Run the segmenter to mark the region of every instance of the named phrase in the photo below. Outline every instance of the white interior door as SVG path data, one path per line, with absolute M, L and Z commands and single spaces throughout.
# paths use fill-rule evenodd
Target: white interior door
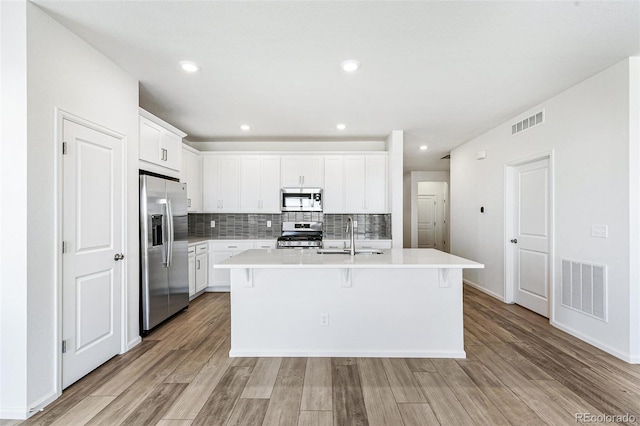
M 436 248 L 436 195 L 418 195 L 418 248 Z
M 122 261 L 115 258 L 122 254 L 123 196 L 122 182 L 123 162 L 123 148 L 121 139 L 67 120 L 63 120 L 63 140 L 66 144 L 66 153 L 63 157 L 63 238 L 66 248 L 63 258 L 62 333 L 66 348 L 62 358 L 62 375 L 64 389 L 118 353 L 121 342 L 121 311 Z
M 515 167 L 513 177 L 513 226 L 514 234 L 511 239 L 511 245 L 513 249 L 514 296 L 515 302 L 545 317 L 549 317 L 550 261 L 549 257 L 550 241 L 550 188 L 549 159 L 544 159 Z

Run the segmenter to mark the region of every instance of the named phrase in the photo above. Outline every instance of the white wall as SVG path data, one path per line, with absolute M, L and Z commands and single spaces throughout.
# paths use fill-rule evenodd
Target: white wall
M 412 247 L 412 237 L 417 234 L 417 204 L 418 186 L 419 182 L 445 182 L 449 185 L 450 177 L 450 171 L 413 171 L 415 172 L 406 173 L 404 177 L 405 183 L 404 187 L 405 207 L 404 213 L 405 221 L 404 223 L 405 247 Z M 448 205 L 446 210 L 447 214 L 446 221 L 447 222 L 445 239 L 446 243 L 443 251 L 449 251 L 450 244 L 449 227 L 450 218 Z M 448 197 L 446 202 L 449 203 Z
M 138 186 L 137 167 L 138 145 L 138 85 L 136 80 L 31 3 L 16 2 L 26 8 L 26 34 L 27 93 L 26 134 L 26 167 L 12 177 L 12 183 L 26 195 L 25 227 L 18 220 L 16 231 L 20 233 L 11 243 L 19 248 L 21 239 L 26 241 L 28 253 L 17 251 L 18 262 L 27 262 L 26 280 L 23 273 L 12 284 L 26 290 L 25 304 L 12 322 L 26 333 L 26 347 L 5 339 L 4 333 L 0 345 L 12 355 L 26 360 L 26 403 L 21 408 L 25 417 L 28 409 L 41 407 L 56 397 L 56 356 L 60 347 L 57 326 L 57 269 L 55 258 L 60 243 L 56 239 L 56 170 L 54 152 L 61 148 L 55 144 L 56 128 L 54 113 L 56 107 L 127 136 L 126 145 L 127 158 L 133 159 L 126 166 L 127 192 L 127 219 L 126 262 L 128 285 L 128 316 L 127 341 L 134 345 L 138 338 Z M 19 154 L 13 161 L 24 167 Z M 3 222 L 7 206 L 3 202 Z M 3 395 L 12 388 L 2 388 Z M 19 320 L 26 316 L 26 324 Z
M 0 1 L 0 215 L 0 418 L 15 418 L 23 416 L 27 405 L 27 211 L 27 52 L 26 26 L 27 22 L 26 3 Z
M 508 162 L 553 150 L 555 165 L 555 227 L 554 288 L 551 318 L 553 324 L 598 346 L 623 359 L 630 359 L 630 315 L 637 310 L 638 299 L 633 300 L 634 308 L 630 308 L 629 297 L 637 291 L 638 281 L 630 281 L 631 267 L 636 273 L 638 258 L 630 259 L 630 220 L 639 214 L 637 202 L 632 207 L 629 196 L 631 182 L 637 194 L 638 181 L 630 182 L 630 178 L 639 166 L 637 161 L 629 161 L 630 147 L 637 145 L 637 140 L 630 145 L 630 89 L 630 80 L 637 84 L 640 75 L 630 75 L 630 63 L 636 63 L 637 58 L 621 62 L 535 107 L 519 116 L 451 151 L 451 252 L 484 263 L 486 269 L 465 271 L 465 278 L 497 297 L 504 296 L 504 258 L 505 242 L 511 237 L 504 234 L 504 165 Z M 609 301 L 609 322 L 605 323 L 564 307 L 560 303 L 560 262 L 563 257 L 608 265 Z M 512 137 L 511 124 L 541 109 L 545 109 L 545 123 Z M 609 226 L 609 239 L 591 238 L 591 224 L 605 224 Z M 486 160 L 476 160 L 476 151 L 486 150 Z M 485 213 L 480 215 L 479 206 L 485 206 Z

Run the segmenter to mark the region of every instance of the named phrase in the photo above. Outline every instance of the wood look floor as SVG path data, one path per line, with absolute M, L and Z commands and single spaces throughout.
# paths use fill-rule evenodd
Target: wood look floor
M 466 359 L 292 358 L 229 358 L 229 295 L 225 293 L 205 294 L 194 301 L 189 309 L 145 338 L 141 344 L 126 354 L 114 358 L 66 390 L 61 397 L 43 411 L 21 425 L 150 425 L 173 426 L 202 425 L 322 425 L 497 425 L 576 425 L 575 413 L 640 415 L 640 366 L 627 364 L 550 326 L 546 319 L 516 305 L 506 305 L 472 288 L 465 288 L 464 294 Z

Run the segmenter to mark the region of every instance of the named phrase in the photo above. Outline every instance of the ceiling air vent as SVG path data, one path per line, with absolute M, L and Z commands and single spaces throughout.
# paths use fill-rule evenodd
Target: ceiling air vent
M 512 135 L 515 135 L 531 128 L 538 125 L 542 124 L 544 121 L 544 110 L 543 110 L 523 120 L 513 124 L 511 130 L 512 128 Z
M 448 154 L 444 156 L 441 158 L 441 160 L 450 159 L 450 154 Z

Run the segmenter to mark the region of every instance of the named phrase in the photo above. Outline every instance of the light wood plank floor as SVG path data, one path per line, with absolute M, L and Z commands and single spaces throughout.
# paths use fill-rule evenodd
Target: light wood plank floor
M 576 425 L 575 413 L 640 415 L 640 366 L 627 364 L 550 326 L 546 319 L 516 305 L 506 305 L 472 288 L 464 288 L 466 360 L 427 359 L 281 358 L 229 358 L 229 294 L 206 294 L 196 299 L 188 310 L 153 332 L 138 346 L 126 354 L 114 358 L 66 390 L 61 398 L 22 425 L 151 425 L 174 426 L 201 425 L 322 425 L 500 425 Z

